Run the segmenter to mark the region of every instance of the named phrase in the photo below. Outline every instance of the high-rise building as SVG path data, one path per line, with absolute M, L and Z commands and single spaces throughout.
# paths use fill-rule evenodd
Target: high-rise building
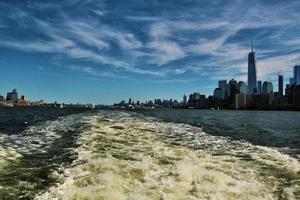
M 228 84 L 228 96 L 227 100 L 229 104 L 234 104 L 235 102 L 235 97 L 238 92 L 239 89 L 237 81 L 233 79 L 231 79 Z
M 8 92 L 7 95 L 7 99 L 6 97 L 7 101 L 17 101 L 18 99 L 18 94 L 16 89 L 12 89 L 14 90 L 12 92 Z
M 213 96 L 215 99 L 223 99 L 223 90 L 220 88 L 216 88 L 214 91 Z
M 265 81 L 263 84 L 262 89 L 262 94 L 268 94 L 273 93 L 273 86 L 272 82 Z
M 255 52 L 253 50 L 253 40 L 252 43 L 251 51 L 248 55 L 248 93 L 249 95 L 256 94 L 257 92 L 257 80 L 256 65 Z
M 295 67 L 294 65 L 294 81 L 295 85 L 300 85 L 300 65 L 296 65 Z
M 221 99 L 225 100 L 226 95 L 227 91 L 227 80 L 220 80 L 218 83 L 218 88 L 222 89 L 221 90 L 222 96 L 221 94 Z
M 188 106 L 190 107 L 199 108 L 204 108 L 205 106 L 206 101 L 204 100 L 206 99 L 205 96 L 206 95 L 200 95 L 200 93 L 196 92 L 192 94 L 190 94 L 188 102 Z
M 129 98 L 128 103 L 130 106 L 132 104 L 132 100 L 133 99 Z
M 279 73 L 278 78 L 278 96 L 281 97 L 283 96 L 283 75 L 280 75 Z
M 292 86 L 293 85 L 295 81 L 294 82 L 294 78 L 290 78 L 289 81 L 289 85 Z
M 239 81 L 238 86 L 239 92 L 243 94 L 247 94 L 247 86 L 245 82 L 241 81 Z
M 257 83 L 258 87 L 257 89 L 257 93 L 260 94 L 262 93 L 262 81 L 258 81 Z

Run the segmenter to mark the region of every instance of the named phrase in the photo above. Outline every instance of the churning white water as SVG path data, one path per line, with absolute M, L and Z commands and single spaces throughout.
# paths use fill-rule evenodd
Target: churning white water
M 78 140 L 79 146 L 76 150 L 79 156 L 75 162 L 60 175 L 54 173 L 53 176 L 60 176 L 60 183 L 53 187 L 43 194 L 38 195 L 35 199 L 106 199 L 110 200 L 175 199 L 293 199 L 299 198 L 300 166 L 298 161 L 273 149 L 256 146 L 240 141 L 232 141 L 227 138 L 208 135 L 200 128 L 184 124 L 167 123 L 148 117 L 120 112 L 110 112 L 90 117 L 91 128 L 85 131 Z

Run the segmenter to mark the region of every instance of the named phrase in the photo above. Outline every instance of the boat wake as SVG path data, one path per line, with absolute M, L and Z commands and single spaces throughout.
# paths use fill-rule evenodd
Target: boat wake
M 233 141 L 225 137 L 212 136 L 204 132 L 201 128 L 184 124 L 166 123 L 153 118 L 131 113 L 117 112 L 102 112 L 88 119 L 91 127 L 83 132 L 78 140 L 78 146 L 75 150 L 79 157 L 60 174 L 61 183 L 50 188 L 45 193 L 38 195 L 35 199 L 192 199 L 300 199 L 300 165 L 298 161 L 273 149 L 254 145 L 241 141 Z

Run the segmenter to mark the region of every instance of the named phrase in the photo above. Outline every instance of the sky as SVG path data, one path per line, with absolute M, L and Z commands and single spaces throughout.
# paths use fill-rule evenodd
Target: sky
M 43 99 L 48 102 L 86 103 L 109 104 L 130 98 L 143 101 L 156 98 L 167 99 L 171 98 L 181 100 L 183 95 L 195 92 L 208 95 L 212 94 L 218 80 L 222 79 L 229 80 L 233 78 L 239 81 L 247 81 L 247 57 L 251 47 L 251 40 L 254 39 L 254 48 L 257 58 L 257 79 L 272 81 L 276 89 L 277 73 L 282 73 L 286 82 L 292 75 L 293 66 L 300 63 L 300 1 L 286 0 L 225 0 L 77 0 L 39 0 L 8 0 L 0 2 L 0 94 L 5 95 L 14 88 L 31 100 Z

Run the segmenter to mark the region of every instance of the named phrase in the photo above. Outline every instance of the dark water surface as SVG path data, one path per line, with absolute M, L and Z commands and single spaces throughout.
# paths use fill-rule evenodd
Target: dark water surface
M 57 179 L 51 176 L 52 171 L 59 170 L 60 167 L 69 165 L 77 157 L 72 150 L 76 145 L 76 139 L 81 130 L 85 129 L 88 126 L 80 121 L 81 115 L 75 115 L 73 114 L 87 112 L 89 109 L 81 108 L 46 108 L 38 107 L 34 108 L 24 107 L 0 107 L 0 199 L 32 199 L 38 192 L 51 186 Z
M 138 111 L 138 113 L 158 118 L 168 122 L 185 123 L 201 127 L 209 134 L 219 136 L 227 136 L 236 140 L 245 140 L 253 144 L 270 147 L 277 147 L 294 157 L 300 158 L 300 112 L 270 111 L 242 111 L 220 110 L 180 110 L 172 109 L 174 110 L 166 109 L 147 109 Z

